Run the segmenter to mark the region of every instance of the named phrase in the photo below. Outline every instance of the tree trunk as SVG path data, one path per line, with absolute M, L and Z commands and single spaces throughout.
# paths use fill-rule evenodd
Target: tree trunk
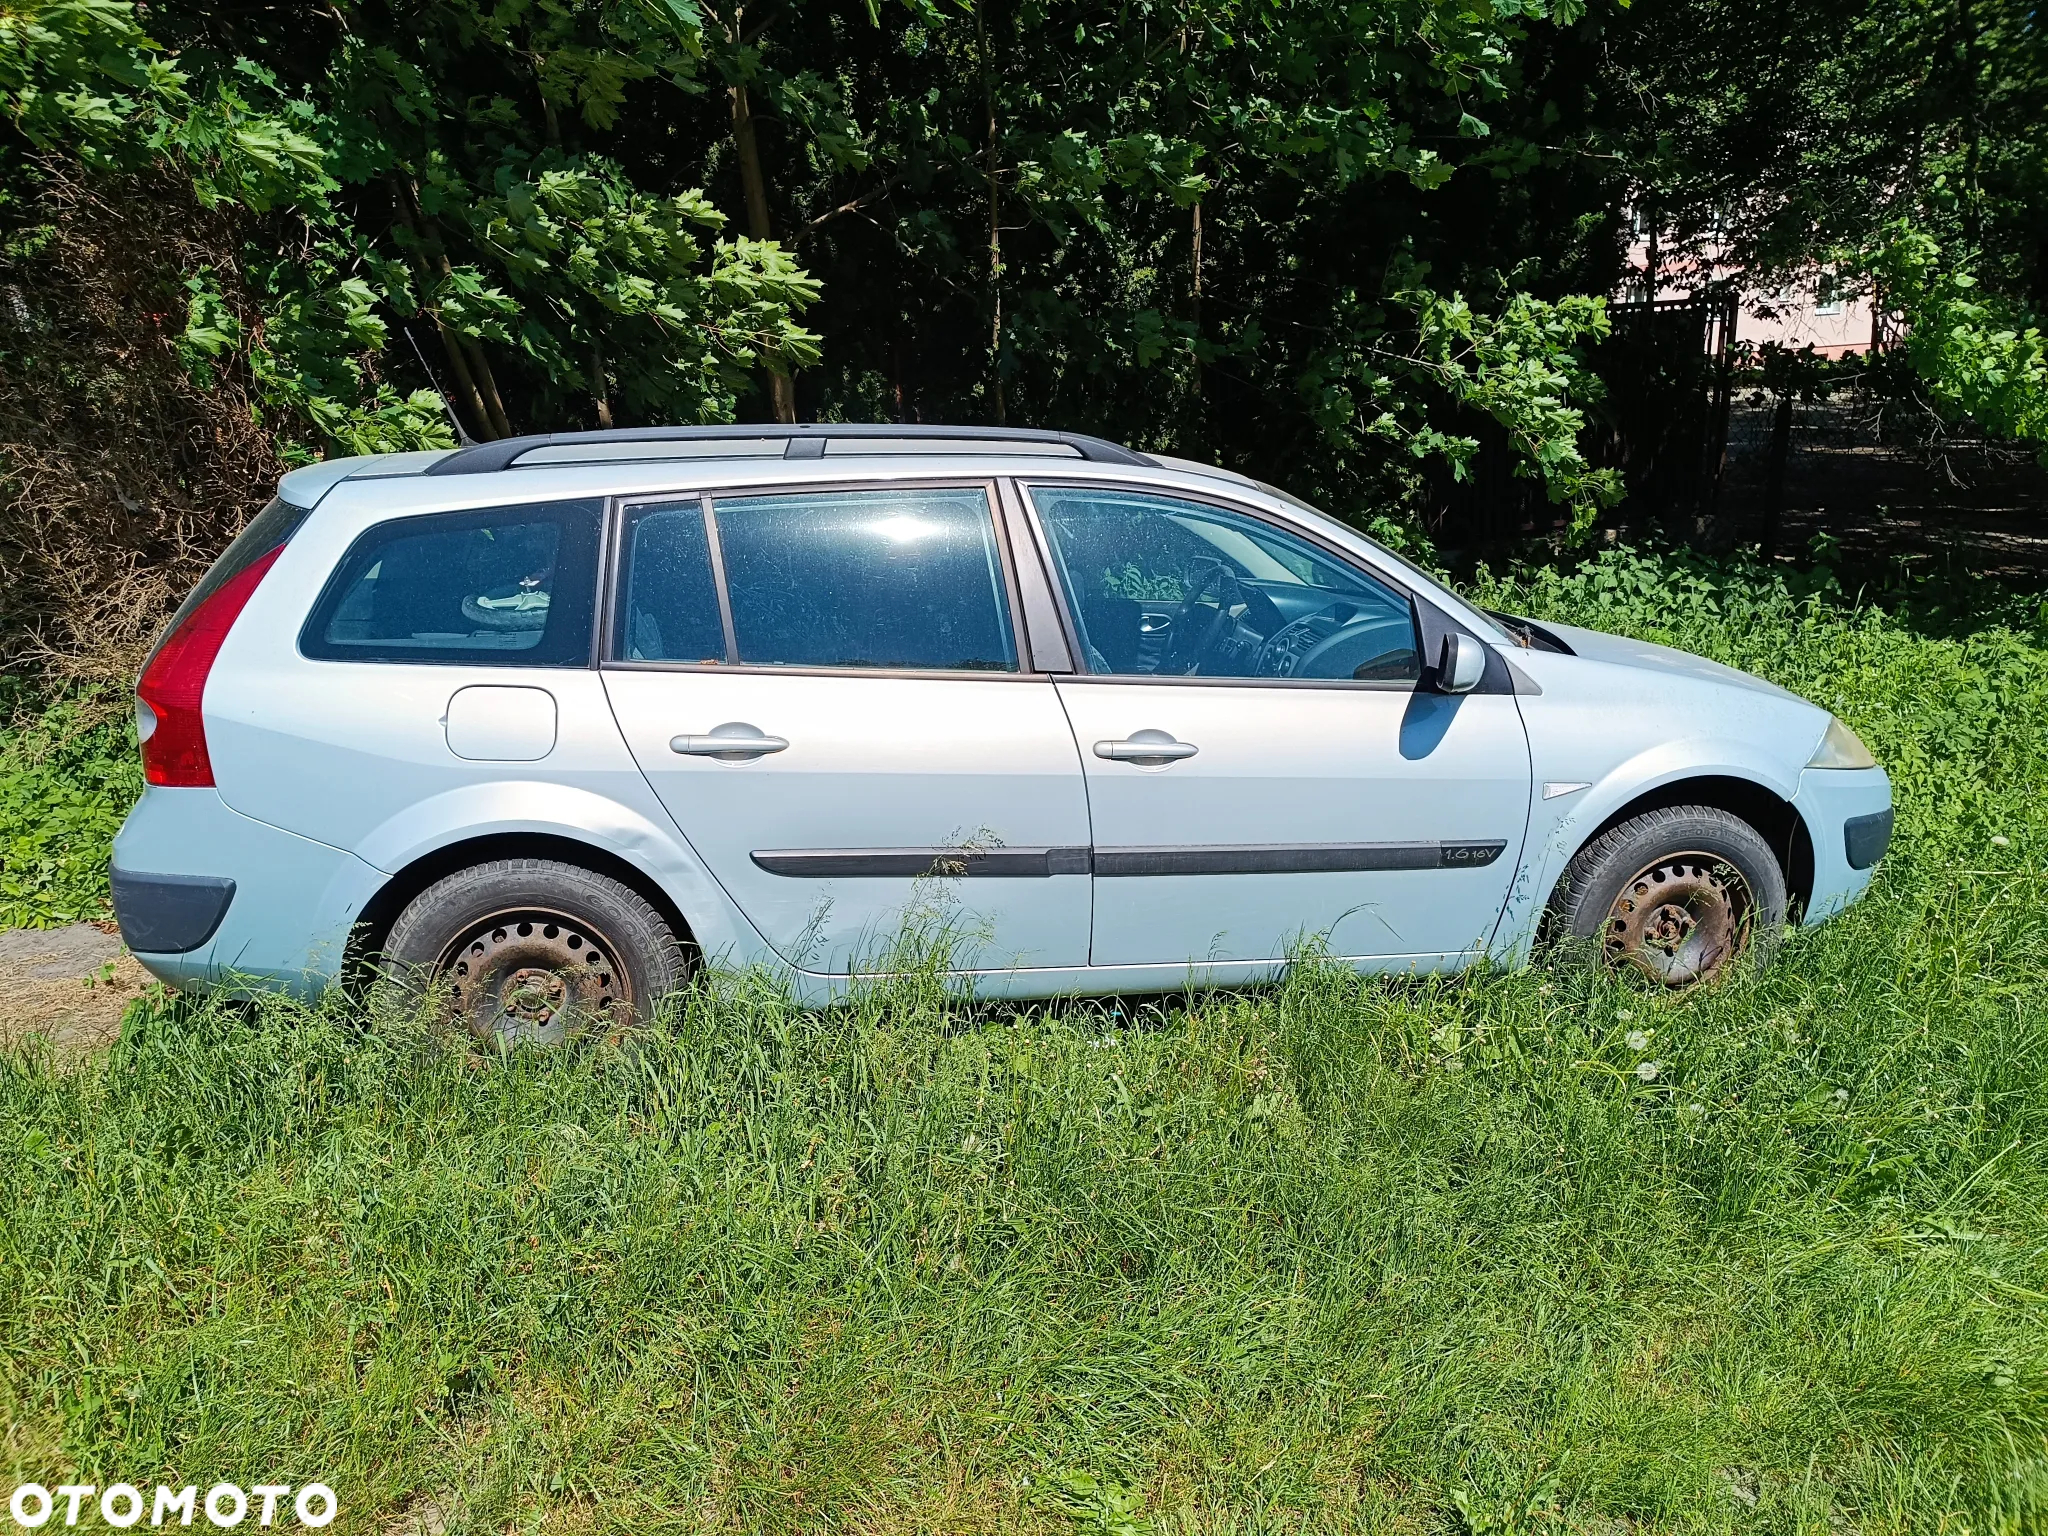
M 749 94 L 744 84 L 734 84 L 729 89 L 734 135 L 751 238 L 764 241 L 772 238 L 771 225 L 764 173 L 760 158 L 757 131 L 750 105 Z
M 1202 225 L 1201 204 L 1198 198 L 1192 205 L 1191 234 L 1191 257 L 1192 279 L 1190 318 L 1193 331 L 1192 383 L 1196 441 L 1189 447 L 1199 450 L 1206 438 L 1203 410 L 1203 366 L 1199 349 L 1201 337 L 1203 272 Z
M 437 313 L 432 318 L 453 378 L 456 398 L 453 403 L 464 420 L 464 430 L 477 441 L 494 440 L 498 435 L 485 411 L 475 386 L 460 338 L 445 325 Z
M 614 421 L 609 399 L 604 356 L 600 337 L 593 323 L 589 352 L 589 365 L 591 373 L 591 390 L 594 400 L 596 424 L 600 430 L 613 429 Z
M 487 359 L 479 344 L 462 336 L 444 323 L 437 310 L 433 317 L 465 408 L 481 429 L 471 433 L 482 441 L 509 436 L 513 433 Z M 412 232 L 420 252 L 420 259 L 429 265 L 429 276 L 449 277 L 453 269 L 437 239 L 430 240 L 428 226 L 409 175 L 394 176 L 399 214 Z
M 993 65 L 989 50 L 985 13 L 985 0 L 980 0 L 976 7 L 977 39 L 983 67 L 987 135 L 985 160 L 989 207 L 989 266 L 992 298 L 991 353 L 993 416 L 998 426 L 1006 423 L 1005 393 L 1001 365 L 1002 324 L 1000 198 L 997 119 L 995 109 Z
M 470 338 L 462 338 L 471 354 L 477 388 L 497 435 L 501 437 L 509 437 L 514 435 L 487 357 L 480 342 Z
M 1773 559 L 1778 553 L 1783 517 L 1793 403 L 1790 393 L 1780 395 L 1776 404 L 1768 453 L 1765 492 L 1765 518 L 1761 541 L 1761 553 L 1765 559 Z
M 483 397 L 477 393 L 477 382 L 469 370 L 469 358 L 461 337 L 447 327 L 437 311 L 428 311 L 440 349 L 449 361 L 449 375 L 455 384 L 455 397 L 448 402 L 463 420 L 463 429 L 478 442 L 490 442 L 499 432 L 483 408 Z M 420 200 L 409 177 L 393 175 L 391 188 L 399 219 L 411 231 L 422 281 L 433 275 L 426 249 L 426 231 L 420 227 Z
M 738 158 L 750 236 L 763 242 L 773 238 L 765 179 L 754 118 L 745 84 L 734 83 L 729 89 L 735 146 Z M 765 363 L 775 420 L 793 424 L 797 418 L 792 377 L 774 362 Z M 733 20 L 736 34 L 738 26 L 738 13 Z
M 1956 0 L 1955 17 L 1958 32 L 1966 146 L 1964 179 L 1963 218 L 1965 245 L 1974 252 L 1979 243 L 1982 206 L 1980 174 L 1983 132 L 1977 47 L 1978 35 L 1969 0 Z

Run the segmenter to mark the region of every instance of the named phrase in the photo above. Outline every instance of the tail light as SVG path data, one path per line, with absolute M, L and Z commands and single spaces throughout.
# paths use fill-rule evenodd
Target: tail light
M 208 675 L 233 625 L 285 546 L 279 545 L 232 575 L 178 622 L 147 661 L 137 687 L 139 736 L 146 781 L 153 786 L 211 787 L 215 782 L 207 744 L 201 706 Z

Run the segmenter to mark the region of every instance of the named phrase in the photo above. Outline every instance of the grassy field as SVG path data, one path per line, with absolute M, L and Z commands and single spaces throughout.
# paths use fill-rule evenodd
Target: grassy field
M 1667 639 L 1773 676 L 1842 712 L 1897 774 L 1902 837 L 1871 898 L 1838 922 L 1792 939 L 1770 971 L 1682 1001 L 1564 967 L 1435 983 L 1362 982 L 1306 962 L 1275 990 L 1129 1010 L 972 1011 L 913 981 L 826 1016 L 802 1015 L 746 977 L 704 991 L 629 1052 L 481 1060 L 401 1020 L 280 1004 L 237 1015 L 163 1000 L 135 1005 L 115 1049 L 66 1067 L 28 1050 L 0 1061 L 0 1475 L 11 1481 L 330 1482 L 349 1530 L 1428 1532 L 2036 1533 L 2048 1528 L 2048 616 L 2034 606 L 1881 613 L 1748 576 L 1616 554 L 1572 574 L 1487 585 L 1498 603 Z

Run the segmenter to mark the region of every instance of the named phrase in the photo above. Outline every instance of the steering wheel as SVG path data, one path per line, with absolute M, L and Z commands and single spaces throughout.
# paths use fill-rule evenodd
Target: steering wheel
M 1156 675 L 1193 675 L 1232 621 L 1232 611 L 1242 600 L 1242 591 L 1236 574 L 1220 561 L 1204 559 L 1196 563 L 1207 567 L 1181 602 L 1179 619 L 1174 626 L 1167 651 L 1156 670 Z M 1216 603 L 1215 614 L 1203 629 L 1199 640 L 1191 640 L 1192 628 L 1182 624 L 1205 599 L 1213 596 Z
M 1256 669 L 1260 676 L 1295 677 L 1357 677 L 1361 666 L 1379 662 L 1397 663 L 1401 653 L 1413 657 L 1413 636 L 1408 627 L 1388 618 L 1340 616 L 1327 609 L 1295 619 L 1271 635 L 1259 653 Z M 1354 657 L 1345 655 L 1334 672 L 1330 667 L 1331 658 L 1341 651 L 1363 652 L 1356 666 L 1342 666 Z M 1375 650 L 1368 639 L 1374 630 L 1387 630 L 1386 644 Z

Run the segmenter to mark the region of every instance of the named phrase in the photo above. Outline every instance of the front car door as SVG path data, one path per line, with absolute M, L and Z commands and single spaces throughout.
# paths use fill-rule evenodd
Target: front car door
M 659 499 L 627 506 L 622 521 L 606 689 L 632 752 L 691 845 L 776 953 L 805 970 L 837 974 L 891 965 L 906 925 L 926 939 L 941 936 L 957 969 L 1085 966 L 1089 916 L 1087 798 L 1074 742 L 1052 682 L 1020 663 L 1010 576 L 986 484 L 865 487 Z
M 1076 644 L 1077 675 L 1057 682 L 1082 753 L 1093 825 L 1094 912 L 1091 963 L 1102 966 L 1274 960 L 1306 940 L 1336 955 L 1394 969 L 1454 963 L 1484 948 L 1496 924 L 1520 857 L 1529 800 L 1530 762 L 1515 699 L 1505 691 L 1451 696 L 1418 690 L 1420 649 L 1410 595 L 1305 536 L 1240 507 L 1131 488 L 1043 484 L 1027 488 Z

